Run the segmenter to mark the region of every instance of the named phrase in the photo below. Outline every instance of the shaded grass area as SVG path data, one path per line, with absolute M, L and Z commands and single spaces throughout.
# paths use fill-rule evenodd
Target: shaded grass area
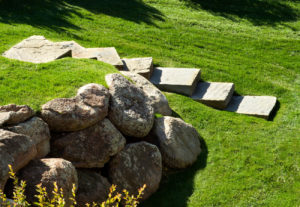
M 73 0 L 43 1 L 29 0 L 20 4 L 20 0 L 2 1 L 0 5 L 0 54 L 28 36 L 36 34 L 43 35 L 52 40 L 57 41 L 73 39 L 86 47 L 98 47 L 115 46 L 121 57 L 142 57 L 153 56 L 154 64 L 161 66 L 202 68 L 202 80 L 234 82 L 236 86 L 236 93 L 244 95 L 269 95 L 278 97 L 280 107 L 271 122 L 262 119 L 213 109 L 180 95 L 167 94 L 171 106 L 175 114 L 194 126 L 203 137 L 203 152 L 197 163 L 190 168 L 165 177 L 160 190 L 141 206 L 190 207 L 211 206 L 297 206 L 300 202 L 300 137 L 300 27 L 299 14 L 300 4 L 299 0 L 289 1 L 255 0 L 251 1 L 185 0 L 106 0 L 102 1 L 90 0 L 83 1 Z M 47 64 L 35 65 L 0 58 L 0 104 L 14 102 L 21 103 L 30 102 L 36 110 L 44 102 L 56 97 L 74 96 L 77 87 L 88 82 L 104 83 L 104 73 L 116 71 L 108 66 L 92 60 L 78 60 L 66 59 Z M 39 93 L 39 86 L 45 89 L 49 81 L 49 90 Z

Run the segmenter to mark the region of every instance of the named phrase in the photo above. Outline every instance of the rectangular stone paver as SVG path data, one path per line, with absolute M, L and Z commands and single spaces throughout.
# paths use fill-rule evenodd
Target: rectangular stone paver
M 190 96 L 192 95 L 200 79 L 200 73 L 201 75 L 200 69 L 180 68 L 168 68 L 158 67 L 154 69 L 151 79 L 150 80 L 150 81 L 161 90 L 169 92 L 173 92 L 185 95 Z
M 96 59 L 103 62 L 110 64 L 121 70 L 122 68 L 123 70 L 123 63 L 114 47 L 110 47 L 108 48 L 87 48 L 83 50 L 80 50 L 75 53 L 74 53 L 71 55 L 75 58 L 79 58 Z
M 191 97 L 192 98 L 196 101 L 198 101 L 204 104 L 211 106 L 215 108 L 222 109 L 226 108 L 229 102 L 230 101 L 234 91 L 234 84 L 232 83 L 212 82 L 199 82 L 194 93 Z
M 153 72 L 153 62 L 152 57 L 144 57 L 146 58 L 142 58 L 122 59 L 122 60 L 124 64 L 124 70 L 136 73 L 144 77 L 149 80 Z
M 275 107 L 277 100 L 277 98 L 272 96 L 233 96 L 231 101 L 228 106 L 225 110 L 234 112 L 242 114 L 250 115 L 260 117 L 267 119 L 268 119 L 271 113 Z

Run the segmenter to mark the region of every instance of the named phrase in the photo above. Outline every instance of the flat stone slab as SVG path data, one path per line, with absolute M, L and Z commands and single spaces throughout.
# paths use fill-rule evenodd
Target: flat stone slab
M 65 57 L 71 57 L 71 49 L 67 48 L 62 45 L 61 44 L 52 42 L 46 39 L 45 37 L 41 36 L 32 36 L 22 41 L 4 53 L 3 56 L 12 59 L 16 59 L 22 61 L 36 63 L 44 63 L 48 62 Z
M 194 93 L 191 97 L 193 99 L 207 105 L 218 109 L 222 109 L 226 108 L 229 102 L 230 101 L 234 91 L 234 85 L 233 83 L 213 82 L 199 82 Z
M 124 70 L 139 74 L 149 80 L 153 72 L 153 61 L 152 57 L 148 57 L 144 58 L 138 58 L 126 59 L 122 59 L 122 60 L 124 64 Z
M 186 68 L 168 68 L 158 67 L 154 69 L 151 79 L 150 80 L 150 81 L 161 90 L 169 92 L 173 92 L 185 95 L 190 96 L 192 95 L 200 79 L 200 75 L 201 75 L 200 69 Z
M 228 106 L 225 110 L 242 114 L 250 115 L 260 117 L 267 119 L 268 119 L 277 102 L 277 98 L 272 96 L 233 96 L 231 101 Z
M 87 48 L 83 50 L 78 50 L 71 55 L 75 58 L 79 58 L 96 59 L 99 61 L 101 61 L 112 65 L 121 70 L 122 68 L 123 70 L 123 63 L 115 48 L 113 47 L 110 47 L 106 48 Z

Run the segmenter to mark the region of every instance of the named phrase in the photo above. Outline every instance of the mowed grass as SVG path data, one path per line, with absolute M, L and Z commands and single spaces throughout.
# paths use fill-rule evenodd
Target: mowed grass
M 156 206 L 172 207 L 225 206 L 300 206 L 300 200 L 300 2 L 296 0 L 285 1 L 281 0 L 210 0 L 88 0 L 59 0 L 55 1 L 37 0 L 23 1 L 19 0 L 3 1 L 0 4 L 0 54 L 23 39 L 36 34 L 45 36 L 53 41 L 74 40 L 86 47 L 98 47 L 115 46 L 121 57 L 153 57 L 155 65 L 173 67 L 190 67 L 202 69 L 202 80 L 234 82 L 236 86 L 236 93 L 244 95 L 265 95 L 276 96 L 279 102 L 275 116 L 269 121 L 214 109 L 193 101 L 187 97 L 170 93 L 166 94 L 175 114 L 194 126 L 203 137 L 202 145 L 203 151 L 196 164 L 189 168 L 165 177 L 158 192 L 141 205 L 145 207 Z M 92 60 L 78 60 L 68 59 L 46 64 L 36 65 L 9 60 L 0 57 L 0 104 L 12 103 L 28 103 L 37 110 L 44 102 L 56 97 L 68 97 L 75 94 L 76 88 L 88 82 L 104 83 L 104 74 L 116 71 L 109 66 Z

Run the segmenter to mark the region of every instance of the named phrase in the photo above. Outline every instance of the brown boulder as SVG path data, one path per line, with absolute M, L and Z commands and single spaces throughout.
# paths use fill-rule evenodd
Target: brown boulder
M 146 188 L 142 200 L 146 199 L 155 192 L 158 188 L 161 180 L 162 172 L 162 162 L 161 155 L 158 148 L 156 146 L 146 142 L 138 142 L 140 143 L 129 144 L 120 152 L 113 158 L 109 164 L 109 176 L 112 182 L 112 184 L 116 184 L 119 191 L 124 189 L 128 190 L 130 194 L 136 195 L 139 188 L 146 184 Z
M 36 146 L 37 152 L 36 158 L 38 159 L 41 158 L 45 157 L 50 151 L 50 137 L 51 139 L 49 128 L 47 124 L 42 119 L 37 117 L 34 117 L 27 121 L 14 126 L 8 127 L 7 126 L 7 130 L 20 134 L 23 134 L 29 136 L 34 142 Z
M 26 181 L 26 185 L 25 192 L 26 197 L 29 202 L 33 202 L 37 199 L 33 196 L 37 195 L 36 189 L 36 185 L 40 184 L 45 187 L 49 197 L 52 198 L 52 192 L 54 188 L 54 183 L 55 181 L 59 189 L 62 188 L 63 190 L 65 200 L 68 206 L 69 199 L 72 195 L 72 188 L 74 183 L 77 189 L 78 183 L 77 173 L 75 168 L 72 163 L 63 159 L 55 158 L 43 158 L 45 159 L 34 160 L 29 163 L 26 167 L 20 170 L 19 177 L 22 180 Z
M 43 120 L 47 122 L 51 130 L 60 132 L 77 131 L 89 127 L 102 120 L 106 117 L 108 112 L 109 96 L 110 96 L 108 90 L 104 86 L 96 84 L 89 84 L 80 88 L 76 97 L 72 98 L 63 98 L 55 99 L 43 105 L 41 113 Z
M 105 119 L 90 127 L 83 130 L 66 134 L 57 137 L 53 144 L 53 152 L 54 156 L 58 156 L 70 161 L 77 167 L 82 168 L 99 168 L 103 167 L 105 163 L 109 161 L 110 157 L 114 155 L 124 148 L 126 141 L 122 135 L 113 125 L 108 119 Z
M 182 120 L 178 118 L 168 117 L 163 117 L 161 118 L 156 118 L 154 126 L 151 134 L 157 137 L 159 144 L 159 148 L 162 154 L 162 158 L 164 163 L 168 166 L 174 168 L 184 168 L 188 166 L 193 164 L 196 160 L 201 151 L 200 144 L 200 136 L 195 128 L 191 125 L 186 123 Z
M 0 126 L 5 125 L 17 124 L 24 121 L 28 119 L 34 115 L 34 111 L 28 106 L 24 105 L 22 105 L 8 104 L 10 105 L 0 106 Z
M 9 176 L 9 170 L 8 165 L 11 165 L 13 170 L 17 171 L 27 165 L 31 160 L 35 158 L 37 153 L 36 150 L 35 143 L 27 136 L 0 129 L 0 188 L 2 191 L 4 187 Z
M 109 113 L 108 117 L 117 128 L 124 134 L 128 136 L 139 137 L 145 137 L 150 131 L 153 125 L 154 119 L 154 111 L 150 101 L 146 94 L 142 90 L 131 83 L 125 78 L 120 74 L 110 74 L 105 77 L 107 85 L 109 86 L 109 91 L 111 95 L 111 99 L 110 104 Z
M 107 179 L 100 174 L 90 170 L 84 169 L 77 169 L 78 177 L 78 189 L 76 197 L 77 202 L 79 207 L 85 207 L 87 203 L 92 204 L 93 202 L 97 203 L 101 203 L 105 201 L 106 201 L 107 198 L 109 193 L 109 189 L 111 185 Z

